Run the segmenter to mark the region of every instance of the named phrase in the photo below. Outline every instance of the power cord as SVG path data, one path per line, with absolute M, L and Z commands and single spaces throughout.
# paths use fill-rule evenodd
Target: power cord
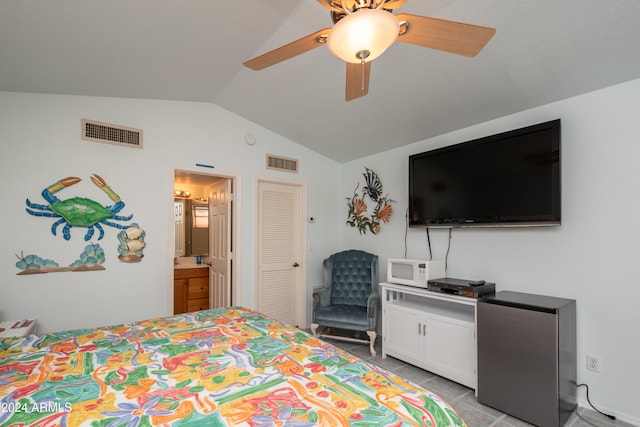
M 452 229 L 453 228 L 449 228 L 448 240 L 448 244 L 446 253 L 445 258 L 445 274 L 446 274 L 448 267 L 448 260 L 449 252 L 451 247 Z
M 404 247 L 404 257 L 406 260 L 407 254 L 407 240 L 409 225 L 409 208 L 407 208 L 405 215 L 405 224 Z M 425 227 L 426 232 L 427 246 L 429 253 L 429 261 L 433 260 L 432 247 L 430 237 L 429 227 Z M 449 228 L 448 243 L 445 259 L 445 274 L 448 266 L 448 256 L 450 251 L 452 234 L 452 228 Z
M 602 415 L 607 417 L 612 420 L 616 420 L 616 417 L 610 414 L 605 413 L 596 408 L 591 402 L 589 396 L 589 389 L 588 384 L 585 383 L 581 384 L 577 384 L 577 388 L 584 386 L 586 389 L 586 397 L 589 404 L 594 410 Z
M 404 257 L 406 260 L 407 256 L 407 240 L 409 225 L 409 208 L 407 208 L 405 214 L 405 226 L 404 245 Z

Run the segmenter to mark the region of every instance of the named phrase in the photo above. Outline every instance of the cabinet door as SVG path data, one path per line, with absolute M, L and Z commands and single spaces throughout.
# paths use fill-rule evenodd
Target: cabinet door
M 394 305 L 388 305 L 384 315 L 383 338 L 385 346 L 385 352 L 391 355 L 400 356 L 406 361 L 421 362 L 423 357 L 423 340 L 422 335 L 425 331 L 425 324 L 423 320 L 423 313 L 403 307 Z
M 187 279 L 174 279 L 174 314 L 179 314 L 187 312 Z
M 474 328 L 474 323 L 429 314 L 426 320 L 427 324 L 425 342 L 425 364 L 430 367 L 437 373 L 473 388 L 476 386 L 475 366 L 476 362 L 476 350 Z

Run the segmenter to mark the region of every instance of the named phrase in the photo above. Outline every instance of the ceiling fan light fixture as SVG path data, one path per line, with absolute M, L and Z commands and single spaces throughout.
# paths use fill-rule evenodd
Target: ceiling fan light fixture
M 343 60 L 350 63 L 370 62 L 382 54 L 386 49 L 392 45 L 398 36 L 400 26 L 398 20 L 392 13 L 382 9 L 361 9 L 346 16 L 336 23 L 329 34 L 327 44 L 331 53 Z

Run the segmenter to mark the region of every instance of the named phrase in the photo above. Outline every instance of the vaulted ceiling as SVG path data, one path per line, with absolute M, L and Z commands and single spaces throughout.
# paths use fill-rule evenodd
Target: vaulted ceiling
M 252 0 L 242 1 L 184 0 L 153 1 L 147 0 L 77 0 L 47 1 L 3 0 L 0 4 L 0 90 L 44 93 L 212 102 L 341 163 L 530 108 L 640 77 L 640 3 L 636 0 L 410 0 L 395 12 L 415 14 L 496 28 L 496 34 L 478 56 L 469 58 L 398 42 L 373 63 L 368 96 L 345 102 L 345 65 L 323 46 L 261 71 L 253 71 L 241 65 L 246 60 L 333 24 L 328 11 L 315 0 Z

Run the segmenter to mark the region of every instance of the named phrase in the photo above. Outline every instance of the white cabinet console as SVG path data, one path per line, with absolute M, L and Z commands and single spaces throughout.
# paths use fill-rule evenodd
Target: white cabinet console
M 382 357 L 392 356 L 472 388 L 476 390 L 477 378 L 476 371 L 477 357 L 476 334 L 476 309 L 477 299 L 435 292 L 415 287 L 386 283 L 381 283 L 382 301 Z

